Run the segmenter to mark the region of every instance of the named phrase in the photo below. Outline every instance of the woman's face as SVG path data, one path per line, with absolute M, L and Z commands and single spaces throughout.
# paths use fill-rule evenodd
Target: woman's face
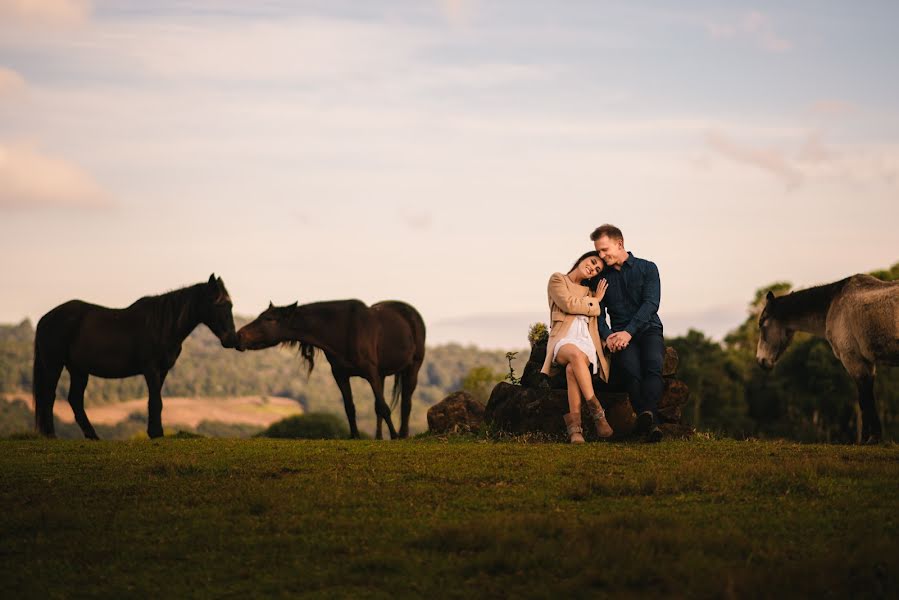
M 586 258 L 579 263 L 576 270 L 578 275 L 582 276 L 585 280 L 593 277 L 602 271 L 603 267 L 603 263 L 601 259 L 594 256 Z

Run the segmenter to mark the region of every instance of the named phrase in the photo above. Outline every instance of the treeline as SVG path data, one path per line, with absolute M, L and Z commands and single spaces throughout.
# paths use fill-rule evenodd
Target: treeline
M 256 395 L 289 397 L 296 400 L 306 412 L 328 412 L 344 414 L 343 401 L 323 354 L 317 355 L 315 368 L 308 378 L 295 350 L 278 348 L 240 353 L 222 348 L 220 341 L 202 324 L 186 339 L 181 356 L 167 377 L 162 396 L 211 397 Z M 477 366 L 497 373 L 509 371 L 504 352 L 481 350 L 475 347 L 450 344 L 428 348 L 414 397 L 410 426 L 415 433 L 427 430 L 426 410 L 454 391 L 462 388 L 466 376 Z M 0 394 L 31 394 L 34 327 L 28 320 L 13 326 L 0 326 Z M 86 407 L 94 405 L 146 397 L 147 393 L 144 378 L 106 379 L 91 377 L 85 395 Z M 351 380 L 360 429 L 374 431 L 373 395 L 366 381 L 356 378 Z M 64 370 L 57 389 L 58 399 L 67 398 L 69 381 Z M 520 374 L 527 359 L 527 351 L 520 353 L 513 363 Z M 249 321 L 245 318 L 235 318 L 237 328 Z M 387 380 L 388 395 L 393 386 L 392 377 Z M 522 345 L 526 344 L 526 326 L 523 326 Z

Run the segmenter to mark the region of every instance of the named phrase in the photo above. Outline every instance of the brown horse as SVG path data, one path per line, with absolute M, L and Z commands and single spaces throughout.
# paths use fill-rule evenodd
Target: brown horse
M 839 281 L 778 297 L 769 292 L 759 320 L 760 336 L 757 351 L 757 360 L 762 367 L 770 369 L 788 346 L 795 331 L 802 331 L 827 338 L 834 353 L 855 381 L 858 389 L 858 400 L 862 413 L 861 441 L 870 443 L 881 441 L 882 427 L 875 407 L 874 388 L 876 364 L 899 365 L 899 282 L 884 282 L 870 276 L 858 274 Z
M 36 427 L 41 434 L 54 436 L 53 408 L 58 380 L 64 367 L 69 371 L 71 381 L 68 398 L 76 420 L 87 439 L 99 439 L 85 412 L 83 396 L 90 375 L 106 378 L 121 378 L 143 374 L 149 390 L 148 435 L 152 438 L 163 436 L 161 420 L 162 403 L 161 389 L 168 373 L 180 354 L 184 340 L 201 322 L 210 328 L 226 348 L 236 347 L 237 339 L 232 316 L 232 303 L 222 280 L 213 274 L 208 281 L 161 295 L 141 298 L 125 309 L 112 309 L 72 299 L 43 315 L 36 328 L 34 350 L 33 385 Z
M 393 405 L 401 396 L 401 422 L 399 437 L 407 438 L 412 395 L 417 385 L 417 376 L 425 356 L 425 326 L 422 318 L 415 308 L 401 301 L 383 301 L 369 307 L 359 300 L 343 300 L 277 307 L 272 304 L 253 321 L 238 331 L 238 349 L 254 350 L 266 348 L 282 343 L 299 346 L 301 356 L 311 373 L 316 348 L 322 350 L 331 366 L 332 373 L 342 395 L 352 437 L 359 438 L 349 377 L 357 376 L 365 378 L 373 390 L 378 421 L 377 438 L 381 439 L 381 420 L 386 421 L 391 437 L 397 436 L 384 395 L 385 377 L 395 375 Z

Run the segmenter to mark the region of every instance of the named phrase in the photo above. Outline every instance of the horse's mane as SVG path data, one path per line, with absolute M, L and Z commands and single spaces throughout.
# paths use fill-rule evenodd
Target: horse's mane
M 199 287 L 206 284 L 196 284 L 157 295 L 143 297 L 134 304 L 140 303 L 147 306 L 149 319 L 154 327 L 162 331 L 171 331 L 176 328 L 191 316 L 190 312 L 192 305 L 191 299 L 197 292 Z
M 825 310 L 848 282 L 850 278 L 848 277 L 841 280 L 831 283 L 796 291 L 776 298 L 776 311 L 782 314 L 787 313 L 791 315 L 804 314 L 815 311 Z
M 315 346 L 295 340 L 291 340 L 281 343 L 282 347 L 297 348 L 302 363 L 306 364 L 307 373 L 307 377 L 309 377 L 315 366 L 315 356 L 318 350 Z

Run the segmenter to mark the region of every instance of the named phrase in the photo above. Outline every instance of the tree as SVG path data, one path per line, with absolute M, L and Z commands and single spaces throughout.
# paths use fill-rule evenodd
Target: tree
M 469 370 L 462 382 L 462 389 L 470 394 L 474 399 L 483 404 L 486 404 L 490 393 L 495 385 L 504 379 L 504 375 L 496 372 L 487 367 L 478 366 Z
M 721 345 L 704 336 L 701 332 L 691 329 L 686 336 L 670 339 L 667 343 L 677 351 L 679 358 L 678 377 L 686 383 L 690 390 L 690 399 L 685 411 L 685 420 L 696 428 L 721 432 L 737 437 L 745 437 L 753 433 L 754 425 L 747 413 L 740 367 L 734 356 Z

